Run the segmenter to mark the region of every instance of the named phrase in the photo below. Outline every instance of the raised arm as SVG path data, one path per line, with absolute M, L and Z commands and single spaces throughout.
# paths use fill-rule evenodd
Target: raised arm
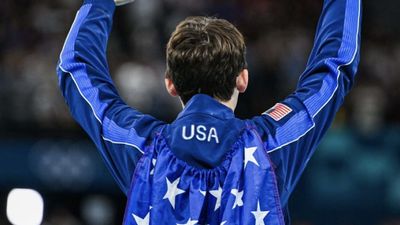
M 112 19 L 115 8 L 114 0 L 85 0 L 77 15 L 68 35 L 61 53 L 57 70 L 60 88 L 74 118 L 90 136 L 99 150 L 108 167 L 122 190 L 126 193 L 130 185 L 132 175 L 139 157 L 143 154 L 146 141 L 162 123 L 129 107 L 122 101 L 117 92 L 110 77 L 106 56 L 106 51 L 109 34 L 112 26 Z
M 316 33 L 314 45 L 306 68 L 299 81 L 296 91 L 280 103 L 260 116 L 253 118 L 262 135 L 267 150 L 276 166 L 276 170 L 281 190 L 282 203 L 286 204 L 288 198 L 316 147 L 319 142 L 332 122 L 335 115 L 344 100 L 344 96 L 348 93 L 353 83 L 359 61 L 360 42 L 361 0 L 325 0 Z

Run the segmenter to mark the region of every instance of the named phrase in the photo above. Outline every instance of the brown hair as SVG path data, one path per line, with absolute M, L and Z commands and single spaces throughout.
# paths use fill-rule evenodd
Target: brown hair
M 200 93 L 206 94 L 223 101 L 228 101 L 232 96 L 236 82 L 236 78 L 242 70 L 246 67 L 244 38 L 234 25 L 225 20 L 221 19 L 205 17 L 189 17 L 177 25 L 168 43 L 166 52 L 167 58 L 167 67 L 166 76 L 174 82 L 175 87 L 183 102 L 185 103 L 194 95 Z

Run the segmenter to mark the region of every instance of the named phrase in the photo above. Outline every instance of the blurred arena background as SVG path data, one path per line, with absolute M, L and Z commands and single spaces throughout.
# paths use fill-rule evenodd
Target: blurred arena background
M 0 225 L 9 224 L 6 214 L 7 195 L 13 188 L 31 188 L 37 190 L 44 198 L 44 216 L 42 225 L 100 225 L 121 224 L 125 198 L 114 183 L 91 142 L 71 118 L 58 89 L 55 71 L 59 53 L 76 11 L 80 7 L 81 0 L 2 0 L 0 7 Z M 316 152 L 291 199 L 292 221 L 294 225 L 400 225 L 400 115 L 400 0 L 364 0 L 364 19 L 361 63 L 356 84 L 338 115 L 334 124 Z M 122 7 L 116 13 L 113 32 L 109 46 L 109 61 L 112 74 L 121 95 L 130 105 L 166 121 L 173 120 L 181 108 L 178 101 L 169 97 L 163 86 L 165 64 L 164 57 L 165 44 L 176 23 L 189 15 L 209 15 L 227 19 L 237 25 L 246 37 L 251 80 L 249 90 L 240 98 L 237 115 L 243 118 L 261 113 L 294 90 L 298 77 L 304 68 L 313 40 L 314 31 L 323 0 L 138 0 L 135 4 Z

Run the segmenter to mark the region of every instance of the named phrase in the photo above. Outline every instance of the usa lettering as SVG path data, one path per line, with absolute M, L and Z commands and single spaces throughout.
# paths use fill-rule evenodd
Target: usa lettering
M 209 128 L 203 125 L 194 125 L 192 124 L 189 129 L 185 126 L 182 127 L 182 138 L 185 140 L 191 140 L 195 138 L 199 141 L 205 141 L 209 142 L 213 141 L 217 143 L 218 144 L 219 143 L 219 139 L 218 137 L 216 128 L 213 127 Z

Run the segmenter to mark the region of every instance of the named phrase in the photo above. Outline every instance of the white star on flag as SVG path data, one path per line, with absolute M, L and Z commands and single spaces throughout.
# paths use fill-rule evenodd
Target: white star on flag
M 156 163 L 156 159 L 152 159 L 152 163 L 153 167 L 150 172 L 150 175 L 153 175 L 154 173 L 154 171 Z
M 254 163 L 255 165 L 259 166 L 259 165 L 257 161 L 254 156 L 254 154 L 257 149 L 257 147 L 251 147 L 249 148 L 245 147 L 245 155 L 244 164 L 244 168 L 246 168 L 247 163 L 250 162 Z
M 180 178 L 178 178 L 174 181 L 171 183 L 166 177 L 167 187 L 167 191 L 163 199 L 168 199 L 174 210 L 175 208 L 175 202 L 176 196 L 185 192 L 185 191 L 180 189 L 177 187 L 180 180 Z
M 223 221 L 223 223 L 222 221 L 220 225 L 225 225 L 227 221 Z
M 132 215 L 137 225 L 149 225 L 149 218 L 150 212 L 148 212 L 146 216 L 143 218 L 141 218 L 136 215 L 132 213 Z
M 206 191 L 202 191 L 200 188 L 199 192 L 205 197 L 206 195 Z
M 264 219 L 269 213 L 269 211 L 261 211 L 260 206 L 260 204 L 258 200 L 257 206 L 257 210 L 256 211 L 252 211 L 250 212 L 254 215 L 255 219 L 255 225 L 265 225 L 264 220 Z
M 219 208 L 221 204 L 222 189 L 219 185 L 218 190 L 213 190 L 209 191 L 211 195 L 212 195 L 216 198 L 216 202 L 214 211 L 215 211 Z
M 197 220 L 193 220 L 189 219 L 185 224 L 176 224 L 179 225 L 194 225 L 199 221 Z
M 242 199 L 243 195 L 243 191 L 239 192 L 238 189 L 232 189 L 231 191 L 231 195 L 232 193 L 236 198 L 234 203 L 232 209 L 236 208 L 236 206 L 243 206 L 243 201 Z

